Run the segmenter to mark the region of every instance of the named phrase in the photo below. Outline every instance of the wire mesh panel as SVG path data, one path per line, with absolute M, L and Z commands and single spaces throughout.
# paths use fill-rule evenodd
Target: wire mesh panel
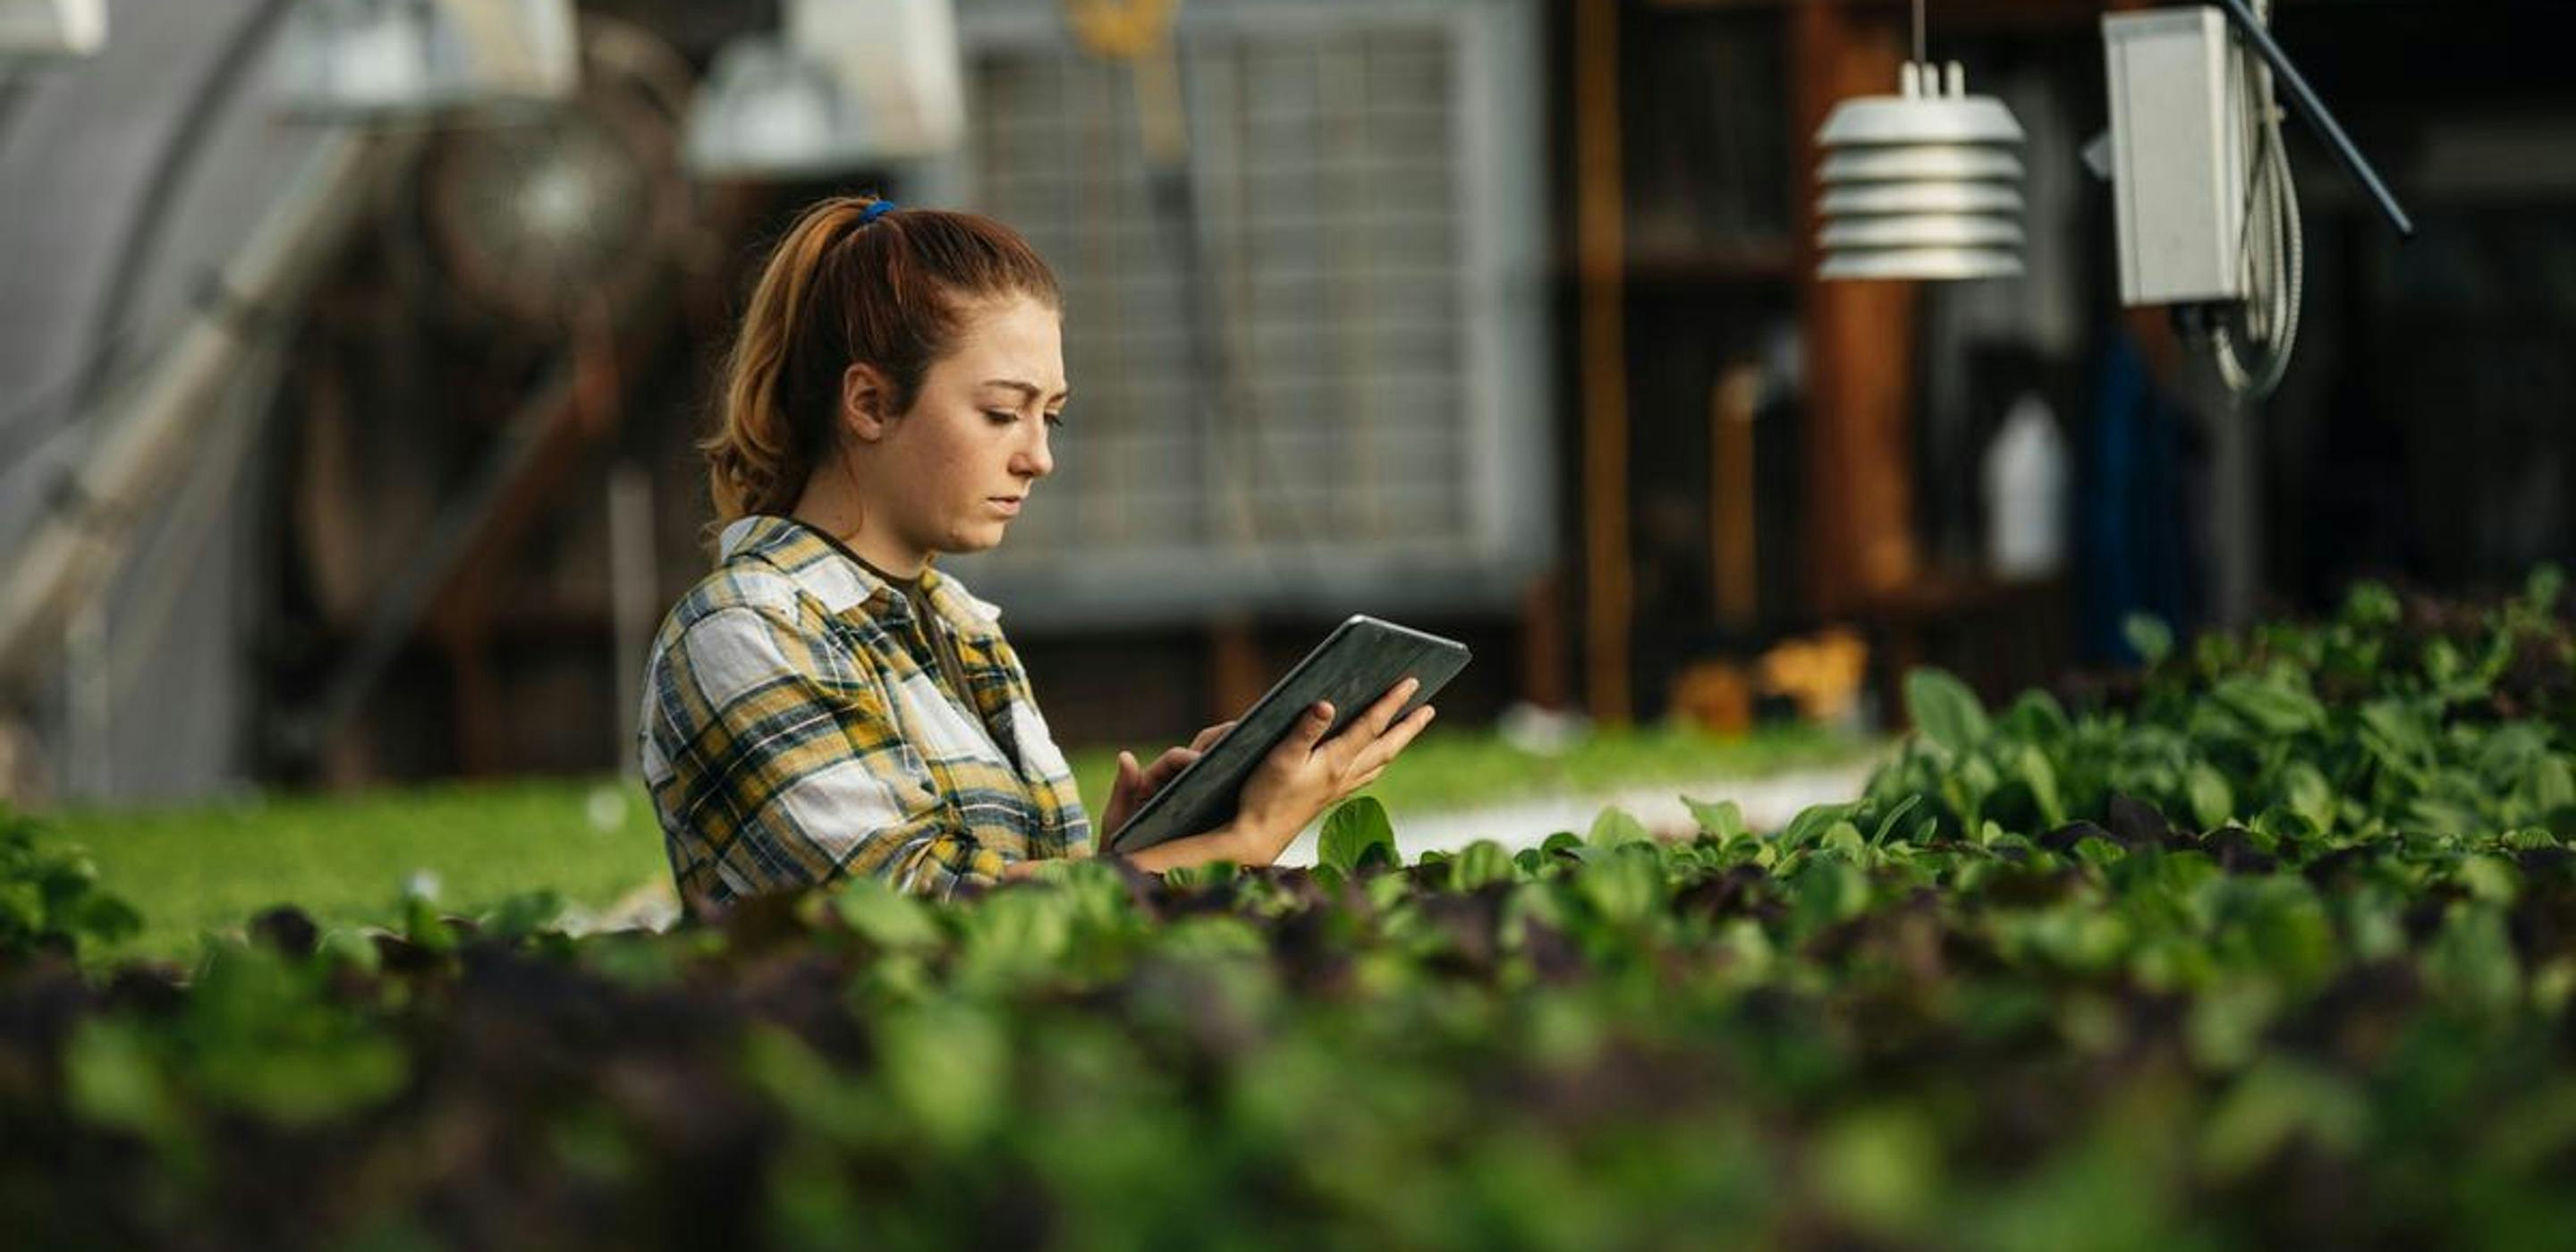
M 1513 257 L 1472 214 L 1491 139 L 1464 115 L 1482 19 L 1520 6 L 1483 4 L 1384 10 L 1318 4 L 1285 23 L 1243 17 L 1185 27 L 1177 46 L 1187 159 L 1150 160 L 1136 72 L 1056 39 L 992 40 L 970 54 L 972 202 L 1023 231 L 1054 265 L 1066 291 L 1065 356 L 1075 396 L 1055 446 L 1057 471 L 1002 551 L 953 566 L 1044 618 L 1114 600 L 1124 617 L 1196 615 L 1212 605 L 1311 604 L 1320 592 L 1366 599 L 1501 589 L 1543 555 L 1546 503 L 1505 471 L 1537 464 L 1536 396 L 1502 395 L 1508 371 L 1478 370 L 1511 311 L 1472 303 L 1512 263 L 1535 268 L 1535 237 Z M 1066 563 L 1078 559 L 1088 592 L 1067 586 Z

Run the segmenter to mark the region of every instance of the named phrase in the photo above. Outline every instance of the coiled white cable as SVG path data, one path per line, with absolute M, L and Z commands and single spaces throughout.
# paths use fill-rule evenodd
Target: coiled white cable
M 2272 71 L 2259 57 L 2245 56 L 2248 144 L 2254 154 L 2249 173 L 2240 253 L 2246 277 L 2246 299 L 2234 318 L 2221 321 L 2213 333 L 2218 368 L 2229 389 L 2254 400 L 2269 396 L 2282 380 L 2298 337 L 2304 286 L 2304 238 L 2296 191 L 2281 133 L 2283 113 L 2275 97 Z M 2268 27 L 2274 0 L 2253 0 L 2254 15 Z

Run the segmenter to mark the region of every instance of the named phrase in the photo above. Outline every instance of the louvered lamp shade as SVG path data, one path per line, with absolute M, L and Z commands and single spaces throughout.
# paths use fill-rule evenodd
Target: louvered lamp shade
M 337 121 L 399 121 L 481 106 L 559 102 L 572 96 L 579 86 L 580 52 L 572 0 L 298 0 L 282 30 L 276 70 L 281 104 L 291 115 Z
M 2021 128 L 2000 100 L 1965 94 L 1963 69 L 1954 61 L 1944 73 L 1933 65 L 1909 63 L 1902 68 L 1899 95 L 1851 99 L 1837 106 L 1817 136 L 1823 155 L 1819 168 L 1820 278 L 1949 280 L 2018 276 L 2023 273 Z

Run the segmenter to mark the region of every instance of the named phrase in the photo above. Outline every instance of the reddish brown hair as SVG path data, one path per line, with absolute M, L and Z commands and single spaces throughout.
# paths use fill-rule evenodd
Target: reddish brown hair
M 719 522 L 750 514 L 785 514 L 792 509 L 812 472 L 834 449 L 843 374 L 852 363 L 871 364 L 888 378 L 890 412 L 908 412 L 931 364 L 952 350 L 962 328 L 961 305 L 971 300 L 1024 294 L 1060 309 L 1061 293 L 1052 271 L 1020 234 L 996 220 L 969 213 L 891 207 L 863 223 L 875 197 L 833 197 L 804 211 L 769 255 L 728 360 L 717 429 L 702 442 Z

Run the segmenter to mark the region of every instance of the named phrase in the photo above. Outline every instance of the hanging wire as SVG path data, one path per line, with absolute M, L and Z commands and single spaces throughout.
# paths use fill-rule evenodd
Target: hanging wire
M 1925 0 L 1914 0 L 1913 8 L 1914 60 L 1918 63 L 1924 63 L 1927 58 L 1925 16 Z
M 2282 111 L 2275 97 L 2271 72 L 2259 59 L 2247 55 L 2243 91 L 2247 104 L 2248 148 L 2254 153 L 2246 187 L 2246 206 L 2239 246 L 2246 277 L 2247 298 L 2232 317 L 2221 321 L 2213 336 L 2218 368 L 2228 388 L 2257 401 L 2271 394 L 2282 381 L 2299 333 L 2304 291 L 2304 238 L 2297 197 L 2281 134 Z M 2256 19 L 2268 26 L 2274 0 L 2255 0 Z

